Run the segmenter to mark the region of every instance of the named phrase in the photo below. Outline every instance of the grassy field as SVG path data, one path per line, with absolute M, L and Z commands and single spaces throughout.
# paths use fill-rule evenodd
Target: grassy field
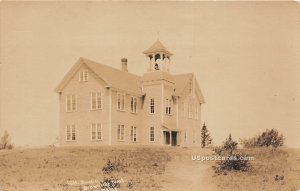
M 161 190 L 166 191 L 195 190 L 200 191 L 213 190 L 217 191 L 222 190 L 235 190 L 244 191 L 258 190 L 275 191 L 279 190 L 288 191 L 295 191 L 299 188 L 299 150 L 287 149 L 280 149 L 277 153 L 267 149 L 244 150 L 248 155 L 255 157 L 255 161 L 252 161 L 254 169 L 250 172 L 231 172 L 226 175 L 220 175 L 216 176 L 211 166 L 216 163 L 213 161 L 195 161 L 191 160 L 191 155 L 203 155 L 201 156 L 213 155 L 209 149 L 191 148 L 155 147 L 112 147 L 96 147 L 58 148 L 54 147 L 29 149 L 21 148 L 0 151 L 0 190 L 24 190 L 37 191 L 76 190 L 84 190 L 84 184 L 95 185 L 95 181 L 102 182 L 106 179 L 111 177 L 121 184 L 118 190 Z M 107 165 L 108 160 L 118 162 L 118 168 L 109 173 L 105 173 L 101 170 Z M 284 176 L 284 179 L 277 181 L 273 178 L 277 175 Z
M 281 148 L 276 151 L 272 151 L 271 149 L 267 148 L 257 148 L 255 149 L 241 149 L 240 151 L 248 156 L 254 156 L 255 160 L 250 162 L 253 168 L 253 169 L 248 172 L 230 172 L 225 175 L 215 175 L 214 171 L 210 168 L 210 174 L 212 178 L 208 178 L 207 181 L 213 182 L 213 186 L 211 190 L 238 191 L 255 191 L 259 190 L 270 191 L 296 191 L 300 190 L 300 184 L 299 186 L 300 176 L 300 153 L 299 149 L 293 149 Z

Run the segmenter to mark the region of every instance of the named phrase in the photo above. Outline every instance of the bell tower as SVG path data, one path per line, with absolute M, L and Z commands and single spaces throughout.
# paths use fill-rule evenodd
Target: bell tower
M 148 72 L 161 71 L 169 73 L 170 69 L 170 65 L 171 61 L 170 58 L 173 54 L 167 50 L 159 40 L 157 40 L 152 46 L 143 52 L 148 60 L 149 61 L 148 64 L 147 70 Z

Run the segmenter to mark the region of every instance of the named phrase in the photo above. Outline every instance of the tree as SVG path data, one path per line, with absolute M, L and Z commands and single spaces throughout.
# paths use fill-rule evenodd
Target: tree
M 223 146 L 225 150 L 229 151 L 229 152 L 231 156 L 233 152 L 237 147 L 238 143 L 232 140 L 231 134 L 230 133 L 228 139 L 225 140 L 227 141 L 225 141 Z
M 204 122 L 202 129 L 201 130 L 201 144 L 202 148 L 206 147 L 212 143 L 212 139 L 208 130 Z
M 245 139 L 241 140 L 242 145 L 247 148 L 258 147 L 272 147 L 275 149 L 278 147 L 283 146 L 284 142 L 284 136 L 277 131 L 276 129 L 272 129 L 270 130 L 266 129 L 264 132 L 256 136 L 249 139 Z
M 5 130 L 3 135 L 0 139 L 0 149 L 11 149 L 12 147 L 11 140 L 10 136 L 6 130 Z

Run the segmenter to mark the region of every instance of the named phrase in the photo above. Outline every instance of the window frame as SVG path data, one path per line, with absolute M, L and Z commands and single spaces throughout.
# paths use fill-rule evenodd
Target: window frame
M 75 124 L 67 124 L 66 127 L 66 135 L 65 140 L 68 141 L 76 141 L 76 128 Z
M 125 107 L 126 95 L 123 93 L 117 93 L 117 107 L 118 111 L 123 111 L 121 112 L 125 111 Z M 123 104 L 123 108 L 122 106 Z
M 98 91 L 100 92 L 91 92 L 90 96 L 91 102 L 90 100 L 91 104 L 90 102 L 91 106 L 90 104 L 90 110 L 94 111 L 95 110 L 101 110 L 102 108 L 102 102 L 103 104 L 102 96 L 102 92 Z M 95 106 L 94 104 L 95 102 Z
M 149 113 L 151 114 L 155 114 L 155 99 L 154 98 L 150 98 L 149 101 Z
M 165 101 L 165 114 L 168 115 L 172 115 L 172 99 L 168 98 L 166 98 Z
M 66 95 L 66 112 L 72 112 L 77 111 L 77 96 L 74 94 L 69 94 L 71 95 Z
M 88 70 L 82 70 L 84 71 L 80 71 L 79 74 L 79 82 L 87 82 L 88 81 L 89 73 L 88 75 Z
M 155 142 L 155 127 L 153 126 L 152 125 L 149 129 L 149 141 L 151 142 Z
M 125 141 L 125 125 L 121 124 L 118 124 L 117 131 L 117 141 Z
M 131 96 L 130 103 L 131 113 L 132 113 L 136 114 L 137 112 L 137 105 L 138 101 L 137 97 L 133 96 Z
M 100 123 L 92 123 L 91 126 L 91 140 L 94 141 L 101 141 L 102 139 L 103 134 L 102 129 L 102 124 Z M 95 133 L 95 137 L 93 137 L 93 133 Z M 99 138 L 99 134 L 100 132 L 100 136 Z
M 131 126 L 131 142 L 137 142 L 137 127 L 135 126 Z

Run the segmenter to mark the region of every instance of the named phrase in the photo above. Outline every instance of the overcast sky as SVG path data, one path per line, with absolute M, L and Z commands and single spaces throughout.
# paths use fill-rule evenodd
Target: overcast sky
M 300 148 L 300 6 L 295 2 L 172 2 L 167 3 L 155 2 L 128 2 L 124 3 L 110 2 L 1 2 L 1 34 L 1 87 L 1 110 L 0 129 L 9 131 L 16 145 L 41 145 L 52 144 L 58 135 L 58 96 L 53 90 L 67 72 L 81 56 L 117 68 L 121 67 L 120 61 L 121 57 L 128 57 L 128 71 L 142 76 L 146 69 L 147 61 L 142 52 L 154 43 L 157 38 L 173 53 L 171 70 L 173 74 L 195 72 L 207 103 L 202 107 L 202 117 L 211 133 L 215 143 L 219 144 L 231 132 L 234 139 L 251 137 L 268 128 L 276 128 L 286 136 L 286 145 Z

